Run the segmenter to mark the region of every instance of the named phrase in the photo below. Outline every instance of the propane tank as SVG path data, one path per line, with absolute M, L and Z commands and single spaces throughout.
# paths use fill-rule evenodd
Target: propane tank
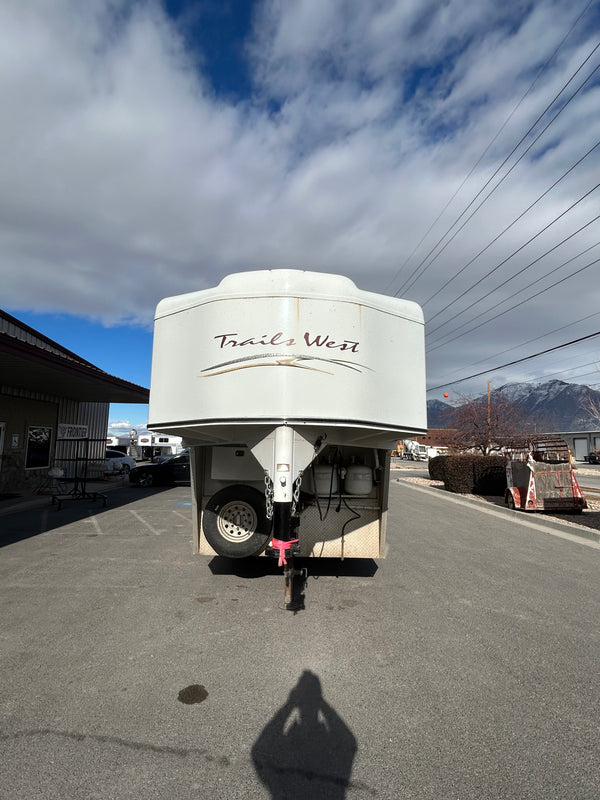
M 366 495 L 370 493 L 373 487 L 373 476 L 371 468 L 360 464 L 352 464 L 348 466 L 344 482 L 344 489 L 347 494 L 358 495 Z
M 327 495 L 336 493 L 339 487 L 337 470 L 335 464 L 328 464 L 317 464 L 314 469 L 315 490 L 317 495 Z

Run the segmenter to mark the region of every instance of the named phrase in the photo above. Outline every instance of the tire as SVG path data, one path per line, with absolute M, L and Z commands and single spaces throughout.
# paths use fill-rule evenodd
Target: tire
M 508 492 L 506 495 L 505 499 L 505 503 L 508 509 L 512 510 L 516 510 L 516 507 L 514 499 L 512 493 Z
M 151 472 L 145 471 L 140 474 L 138 482 L 140 486 L 145 487 L 151 487 L 154 482 L 154 477 Z
M 205 538 L 218 555 L 230 558 L 242 558 L 258 555 L 266 546 L 269 540 L 271 524 L 266 515 L 264 495 L 252 487 L 240 484 L 224 488 L 213 495 L 207 503 L 202 516 L 202 527 Z
M 121 469 L 121 473 L 125 475 L 128 475 L 130 471 L 131 467 L 127 464 L 123 464 Z

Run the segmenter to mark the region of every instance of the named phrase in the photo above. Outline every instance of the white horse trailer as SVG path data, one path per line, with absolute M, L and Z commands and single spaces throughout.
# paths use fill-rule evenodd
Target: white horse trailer
M 264 554 L 276 556 L 284 568 L 286 605 L 291 602 L 294 557 L 382 558 L 384 554 L 391 450 L 399 438 L 411 438 L 426 432 L 426 416 L 423 314 L 414 302 L 361 291 L 347 277 L 294 270 L 268 270 L 229 275 L 215 288 L 163 299 L 156 309 L 148 428 L 183 437 L 191 458 L 195 553 L 240 558 Z

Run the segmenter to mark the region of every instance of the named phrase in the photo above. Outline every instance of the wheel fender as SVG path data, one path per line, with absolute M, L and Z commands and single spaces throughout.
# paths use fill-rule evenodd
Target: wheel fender
M 505 504 L 508 505 L 511 498 L 517 509 L 521 507 L 521 496 L 520 491 L 518 487 L 507 487 L 505 494 Z

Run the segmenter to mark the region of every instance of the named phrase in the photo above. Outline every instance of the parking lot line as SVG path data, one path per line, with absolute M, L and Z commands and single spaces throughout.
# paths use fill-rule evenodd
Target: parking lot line
M 158 536 L 166 532 L 163 530 L 159 530 L 155 528 L 149 523 L 145 520 L 143 518 L 140 514 L 133 510 L 129 509 L 129 513 L 133 515 L 140 523 L 150 530 L 154 534 Z

